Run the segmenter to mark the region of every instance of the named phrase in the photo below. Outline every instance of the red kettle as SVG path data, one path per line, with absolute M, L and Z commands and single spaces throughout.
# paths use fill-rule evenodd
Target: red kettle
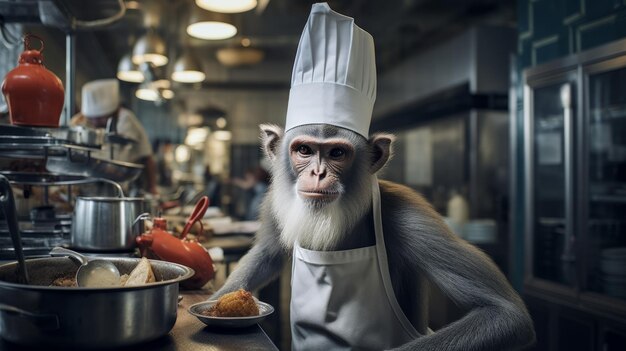
M 64 90 L 61 80 L 53 73 L 43 66 L 43 55 L 44 43 L 42 39 L 32 34 L 27 34 L 24 38 L 24 50 L 19 59 L 17 67 L 7 73 L 2 84 L 1 90 L 8 104 L 10 120 L 11 124 L 16 125 L 43 127 L 58 127 L 61 113 L 64 103 Z M 37 50 L 30 47 L 32 37 L 41 41 L 41 48 Z
M 167 223 L 166 219 L 158 217 L 153 219 L 153 226 L 152 230 L 137 237 L 136 241 L 140 249 L 141 255 L 143 256 L 181 264 L 193 269 L 196 273 L 189 279 L 181 282 L 181 286 L 190 289 L 197 289 L 202 287 L 210 280 L 214 278 L 215 274 L 212 260 L 208 252 L 201 244 L 194 240 L 187 239 L 186 236 L 189 230 L 194 223 L 201 220 L 209 204 L 208 197 L 203 196 L 196 205 L 183 230 L 179 239 L 167 231 Z

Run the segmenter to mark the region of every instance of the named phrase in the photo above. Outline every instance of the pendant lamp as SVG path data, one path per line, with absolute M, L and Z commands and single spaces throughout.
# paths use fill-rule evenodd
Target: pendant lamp
M 206 77 L 205 73 L 203 72 L 200 64 L 194 55 L 189 51 L 185 50 L 181 56 L 177 59 L 174 65 L 172 76 L 171 75 L 172 80 L 183 83 L 195 83 L 203 81 Z
M 124 55 L 119 62 L 116 75 L 119 80 L 135 83 L 139 83 L 143 82 L 145 78 L 143 73 L 139 69 L 137 65 L 132 62 L 130 54 Z
M 149 101 L 157 101 L 159 98 L 159 94 L 158 90 L 152 87 L 145 85 L 145 87 L 142 83 L 142 86 L 137 89 L 135 93 L 135 96 L 139 99 Z
M 157 67 L 166 65 L 169 61 L 166 55 L 166 46 L 164 41 L 157 33 L 151 30 L 140 38 L 135 44 L 133 48 L 132 59 L 133 63 L 138 65 L 145 62 L 150 63 Z
M 190 24 L 187 26 L 186 31 L 190 36 L 200 39 L 209 40 L 221 40 L 230 38 L 236 35 L 238 29 L 231 23 L 233 23 L 229 15 L 221 13 L 211 12 L 196 8 L 195 7 L 190 16 Z
M 200 7 L 207 10 L 216 12 L 225 13 L 238 13 L 248 11 L 256 7 L 257 5 L 257 0 L 195 0 L 196 4 Z

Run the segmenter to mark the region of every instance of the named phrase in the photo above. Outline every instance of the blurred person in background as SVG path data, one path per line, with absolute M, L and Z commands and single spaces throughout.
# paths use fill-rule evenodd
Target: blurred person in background
M 270 182 L 270 174 L 262 167 L 257 165 L 257 167 L 249 169 L 245 173 L 244 178 L 233 178 L 232 183 L 236 186 L 250 193 L 250 199 L 248 203 L 247 209 L 243 219 L 249 221 L 254 221 L 258 220 L 260 207 Z
M 81 111 L 71 119 L 70 125 L 82 125 L 88 127 L 100 129 L 105 128 L 111 119 L 111 131 L 115 131 L 118 135 L 135 141 L 125 145 L 113 144 L 105 145 L 103 149 L 105 156 L 103 158 L 108 159 L 112 148 L 114 160 L 122 161 L 144 165 L 144 169 L 141 175 L 130 187 L 130 192 L 134 194 L 143 193 L 158 194 L 157 185 L 157 171 L 152 148 L 148 137 L 142 125 L 133 112 L 120 105 L 119 82 L 115 79 L 102 79 L 92 81 L 85 84 L 82 89 Z
M 158 139 L 155 143 L 153 149 L 155 151 L 155 155 L 158 177 L 158 186 L 170 191 L 174 184 L 172 177 L 173 164 L 173 158 L 174 146 L 169 139 Z
M 201 194 L 209 198 L 209 206 L 221 207 L 221 190 L 222 188 L 221 183 L 217 175 L 212 174 L 210 167 L 207 165 L 205 169 L 204 176 L 204 188 Z

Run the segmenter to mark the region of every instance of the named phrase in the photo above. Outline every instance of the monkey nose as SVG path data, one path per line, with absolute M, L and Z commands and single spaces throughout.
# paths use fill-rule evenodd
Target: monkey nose
M 325 177 L 326 171 L 325 172 L 325 167 L 315 167 L 313 170 L 313 175 L 321 179 Z

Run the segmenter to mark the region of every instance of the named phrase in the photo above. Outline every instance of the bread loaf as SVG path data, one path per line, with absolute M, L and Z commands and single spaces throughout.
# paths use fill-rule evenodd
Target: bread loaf
M 124 286 L 136 286 L 143 285 L 147 283 L 151 283 L 156 281 L 152 268 L 148 259 L 143 256 L 137 266 L 133 269 L 125 283 Z

